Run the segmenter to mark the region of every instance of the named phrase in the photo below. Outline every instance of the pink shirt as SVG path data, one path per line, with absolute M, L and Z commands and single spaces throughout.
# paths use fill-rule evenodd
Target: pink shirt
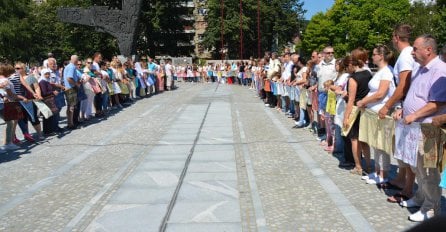
M 425 106 L 429 102 L 446 102 L 446 64 L 437 57 L 424 66 L 418 69 L 415 74 L 412 75 L 410 87 L 403 104 L 403 115 L 406 116 L 415 112 Z M 443 107 L 434 114 L 424 118 L 417 120 L 417 122 L 430 123 L 433 116 L 446 113 L 446 107 Z

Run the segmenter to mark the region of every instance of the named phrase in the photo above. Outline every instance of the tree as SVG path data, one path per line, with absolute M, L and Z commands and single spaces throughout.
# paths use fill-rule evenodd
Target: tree
M 33 47 L 28 47 L 33 41 L 32 37 L 33 33 L 29 30 L 31 21 L 29 12 L 32 10 L 32 2 L 29 0 L 18 0 L 12 1 L 2 0 L 0 3 L 0 18 L 3 18 L 0 22 L 0 59 L 12 61 L 18 60 L 22 60 L 26 57 L 29 50 L 34 50 Z
M 394 26 L 404 20 L 408 14 L 410 6 L 408 0 L 382 0 L 378 1 L 362 0 L 336 0 L 334 5 L 327 12 L 316 15 L 311 19 L 304 33 L 303 44 L 303 49 L 309 53 L 315 49 L 320 49 L 327 44 L 333 45 L 338 56 L 343 56 L 348 52 L 357 47 L 363 47 L 370 50 L 377 44 L 390 41 L 392 31 Z
M 302 0 L 261 0 L 260 5 L 261 39 L 262 51 L 271 51 L 277 37 L 278 49 L 284 46 L 297 33 L 303 29 L 304 20 L 303 18 L 304 12 Z M 240 50 L 240 0 L 224 0 L 224 18 L 223 22 L 224 36 L 224 43 L 229 47 L 229 57 L 234 58 L 239 58 Z M 257 43 L 258 39 L 257 30 L 257 0 L 245 0 L 242 2 L 243 8 L 243 22 L 242 26 L 243 34 L 243 45 L 244 49 L 243 58 L 251 56 L 257 56 Z M 221 48 L 221 32 L 222 28 L 221 7 L 221 0 L 209 0 L 208 5 L 209 9 L 208 26 L 204 39 L 204 45 L 208 48 L 214 48 L 214 58 L 219 57 L 219 52 Z

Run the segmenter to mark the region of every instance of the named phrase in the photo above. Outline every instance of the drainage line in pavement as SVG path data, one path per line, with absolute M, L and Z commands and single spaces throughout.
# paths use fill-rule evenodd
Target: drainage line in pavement
M 167 211 L 163 219 L 159 229 L 160 232 L 164 232 L 166 230 L 168 221 L 174 207 L 180 190 L 187 172 L 193 154 L 196 146 L 198 142 L 203 126 L 211 105 L 211 103 L 209 103 L 202 121 L 192 147 L 185 162 L 185 165 L 179 178 L 179 180 L 171 200 L 168 206 Z

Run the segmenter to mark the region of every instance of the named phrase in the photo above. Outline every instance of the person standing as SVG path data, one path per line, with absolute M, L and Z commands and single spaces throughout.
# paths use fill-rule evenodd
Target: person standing
M 431 123 L 433 116 L 440 115 L 446 113 L 446 64 L 439 59 L 437 55 L 437 44 L 435 39 L 430 35 L 421 35 L 414 41 L 412 54 L 416 62 L 420 64 L 419 68 L 413 75 L 411 79 L 411 84 L 403 104 L 402 115 L 404 124 L 410 124 L 414 122 L 427 123 Z M 441 210 L 440 206 L 441 194 L 441 188 L 439 187 L 440 179 L 440 173 L 437 167 L 425 167 L 425 161 L 424 156 L 426 156 L 423 149 L 419 149 L 417 155 L 417 160 L 416 167 L 411 167 L 416 174 L 419 187 L 414 196 L 409 200 L 400 202 L 401 207 L 420 207 L 419 211 L 409 216 L 409 220 L 419 222 L 423 221 L 440 214 Z M 401 109 L 397 114 L 401 116 Z
M 406 24 L 402 24 L 396 26 L 393 32 L 392 41 L 394 48 L 398 50 L 400 54 L 395 64 L 393 71 L 396 88 L 394 94 L 390 98 L 378 112 L 379 117 L 382 119 L 392 111 L 392 107 L 398 103 L 401 103 L 410 86 L 411 76 L 418 68 L 419 64 L 415 62 L 411 54 L 413 48 L 411 47 L 409 42 L 412 30 L 411 26 Z M 389 197 L 387 200 L 392 203 L 398 203 L 402 200 L 407 200 L 412 196 L 415 177 L 408 164 L 406 164 L 400 160 L 398 160 L 399 171 L 397 177 L 389 182 L 391 186 L 395 186 L 402 189 L 399 193 Z
M 67 103 L 67 129 L 75 129 L 74 121 L 73 120 L 75 108 L 77 104 L 77 89 L 80 87 L 79 78 L 76 68 L 76 65 L 78 65 L 78 55 L 72 55 L 69 64 L 65 68 L 63 74 L 65 91 Z
M 329 80 L 335 80 L 337 76 L 336 67 L 336 60 L 334 57 L 334 48 L 330 46 L 326 46 L 323 51 L 323 59 L 320 65 L 319 69 L 317 73 L 318 83 L 318 107 L 319 127 L 321 131 L 318 136 L 322 142 L 332 135 L 331 129 L 331 122 L 329 119 L 330 115 L 326 114 L 327 92 L 324 88 L 324 83 Z

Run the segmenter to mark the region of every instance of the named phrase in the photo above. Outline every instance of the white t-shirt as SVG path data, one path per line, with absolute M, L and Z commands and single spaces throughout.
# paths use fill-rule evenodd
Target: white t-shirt
M 285 80 L 289 80 L 291 77 L 292 70 L 293 66 L 293 62 L 292 61 L 288 61 L 290 62 L 284 64 L 284 71 L 282 73 L 282 78 Z
M 301 68 L 296 75 L 296 80 L 299 81 L 303 79 L 303 73 L 307 72 L 308 68 L 308 67 L 305 66 Z
M 374 94 L 378 91 L 380 84 L 381 80 L 390 81 L 389 89 L 388 89 L 387 93 L 384 98 L 376 102 L 370 103 L 366 107 L 370 109 L 377 113 L 384 105 L 393 94 L 395 90 L 395 85 L 393 80 L 393 76 L 392 69 L 390 66 L 386 66 L 378 71 L 372 78 L 369 82 L 368 86 L 370 90 L 367 96 L 370 96 Z
M 411 53 L 413 49 L 410 45 L 402 50 L 396 62 L 393 70 L 393 74 L 395 78 L 397 84 L 399 84 L 400 80 L 399 79 L 399 73 L 410 70 L 411 70 L 414 74 L 419 67 L 419 64 L 414 60 L 412 55 L 411 54 Z
M 322 61 L 320 64 L 319 68 L 317 72 L 318 82 L 318 91 L 322 92 L 326 91 L 324 89 L 324 82 L 328 80 L 333 80 L 336 78 L 337 74 L 336 67 L 335 69 L 336 64 L 336 60 L 334 59 L 331 60 L 331 61 L 327 63 L 328 62 Z
M 172 76 L 173 70 L 172 65 L 168 63 L 168 64 L 165 65 L 165 72 L 166 76 Z

